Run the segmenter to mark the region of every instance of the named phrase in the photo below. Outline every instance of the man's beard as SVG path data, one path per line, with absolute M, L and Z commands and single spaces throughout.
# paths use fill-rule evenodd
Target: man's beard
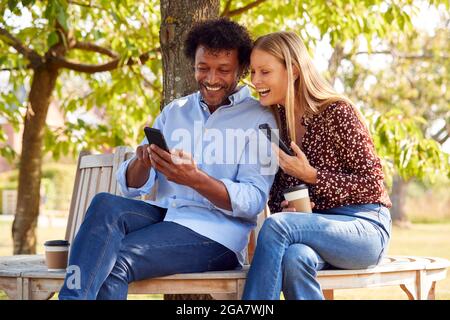
M 212 86 L 205 82 L 200 82 L 202 83 L 198 83 L 202 100 L 206 103 L 211 107 L 217 107 L 226 104 L 229 100 L 229 96 L 233 94 L 235 91 L 238 83 L 236 82 L 231 86 L 227 87 L 226 85 L 221 84 L 219 85 L 220 89 L 218 89 L 218 91 L 222 91 L 224 92 L 223 96 L 219 102 L 215 103 L 212 105 L 207 101 L 205 96 L 204 96 L 203 92 L 211 93 L 215 92 L 207 89 L 206 86 L 214 88 L 218 87 L 217 85 L 213 86 Z

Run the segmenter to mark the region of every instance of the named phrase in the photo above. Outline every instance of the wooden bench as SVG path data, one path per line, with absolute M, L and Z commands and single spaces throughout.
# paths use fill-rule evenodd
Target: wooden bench
M 430 257 L 390 256 L 385 258 L 381 264 L 373 268 L 358 270 L 324 270 L 318 272 L 318 278 L 326 299 L 334 299 L 334 290 L 339 289 L 377 287 L 399 285 L 406 293 L 409 299 L 434 299 L 436 282 L 445 278 L 447 269 L 450 265 L 448 260 Z M 258 232 L 269 210 L 265 210 L 258 218 L 258 227 L 251 234 L 248 248 L 247 263 L 242 270 L 180 274 L 144 280 L 131 283 L 129 289 L 129 294 L 210 294 L 217 299 L 240 299 L 242 294 L 248 269 L 255 247 Z M 132 150 L 125 147 L 117 147 L 115 154 L 90 155 L 84 152 L 80 154 L 71 203 L 65 238 L 72 242 L 83 220 L 87 207 L 94 195 L 100 192 L 108 192 L 121 195 L 115 179 L 115 173 L 121 163 L 133 155 Z M 11 299 L 49 299 L 62 287 L 65 272 L 48 272 L 43 255 L 18 255 L 16 256 L 0 257 L 0 290 L 4 290 Z

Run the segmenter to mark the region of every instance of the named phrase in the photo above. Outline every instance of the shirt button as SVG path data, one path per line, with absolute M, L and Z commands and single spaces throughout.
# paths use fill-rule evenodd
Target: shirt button
M 174 201 L 172 204 L 173 209 L 174 208 L 176 207 L 176 203 Z

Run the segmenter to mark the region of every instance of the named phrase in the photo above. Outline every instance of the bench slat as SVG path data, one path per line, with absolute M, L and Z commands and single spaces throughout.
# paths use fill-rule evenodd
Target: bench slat
M 395 263 L 389 262 L 391 260 L 386 258 L 386 262 L 374 268 L 354 270 L 322 270 L 318 272 L 318 276 L 322 278 L 336 276 L 349 276 L 374 274 L 390 273 L 423 270 L 445 270 L 450 266 L 450 262 L 444 259 L 429 257 L 415 257 L 407 256 L 403 257 L 395 256 Z M 54 276 L 59 277 L 59 273 L 46 271 L 44 255 L 22 255 L 20 256 L 14 256 L 0 257 L 0 271 L 13 268 L 23 268 L 23 275 L 30 276 L 42 276 L 45 274 L 50 278 Z M 202 273 L 191 273 L 166 276 L 175 279 L 186 279 L 190 278 L 194 279 L 199 275 L 201 275 L 213 278 L 223 277 L 227 278 L 232 277 L 239 277 L 246 274 L 249 266 L 244 266 L 243 270 L 214 271 Z M 429 264 L 409 262 L 409 260 L 416 260 L 418 259 L 428 261 Z M 65 273 L 60 273 L 63 277 Z
M 114 155 L 112 154 L 97 154 L 95 155 L 89 155 L 85 156 L 81 159 L 80 168 L 81 169 L 93 168 L 98 167 L 112 167 L 113 165 L 113 161 Z

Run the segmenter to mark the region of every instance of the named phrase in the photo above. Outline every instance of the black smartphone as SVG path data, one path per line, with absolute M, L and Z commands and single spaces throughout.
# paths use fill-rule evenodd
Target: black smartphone
M 279 137 L 275 131 L 273 131 L 269 124 L 265 123 L 259 126 L 259 129 L 263 131 L 263 132 L 266 136 L 268 140 L 274 143 L 279 146 L 281 150 L 282 150 L 287 154 L 291 156 L 294 156 L 294 154 Z M 273 139 L 272 137 L 273 134 Z
M 158 146 L 160 148 L 170 153 L 170 152 L 164 137 L 160 130 L 155 128 L 145 127 L 144 130 L 146 136 L 149 144 L 154 144 Z

